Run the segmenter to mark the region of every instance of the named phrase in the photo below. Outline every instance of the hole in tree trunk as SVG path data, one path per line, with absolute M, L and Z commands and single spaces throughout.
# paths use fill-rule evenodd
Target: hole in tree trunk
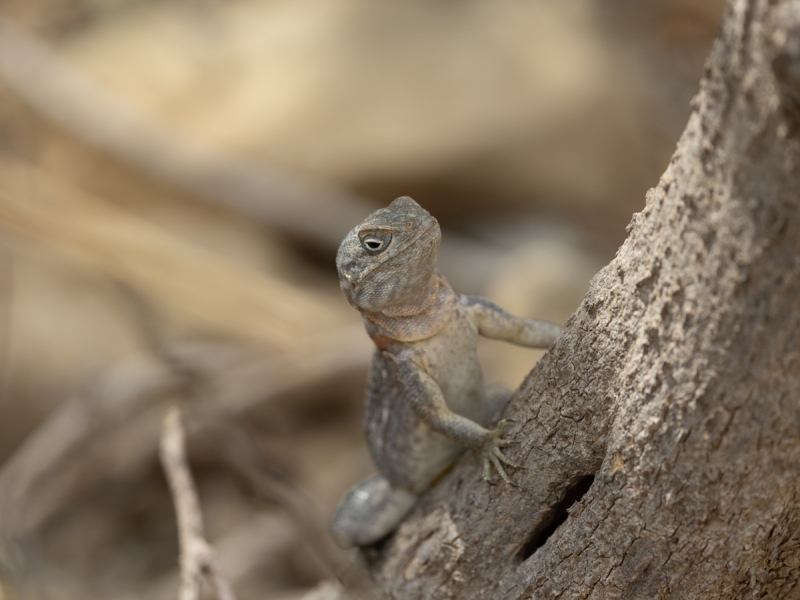
M 570 508 L 582 498 L 589 490 L 594 480 L 594 475 L 589 474 L 580 478 L 566 491 L 561 501 L 554 506 L 539 528 L 530 537 L 521 550 L 519 556 L 521 561 L 526 560 L 545 544 L 547 540 L 568 517 Z

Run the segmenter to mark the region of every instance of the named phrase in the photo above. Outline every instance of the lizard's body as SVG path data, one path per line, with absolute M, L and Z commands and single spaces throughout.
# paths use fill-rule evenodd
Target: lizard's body
M 465 297 L 458 295 L 452 299 L 453 309 L 449 321 L 437 335 L 424 340 L 401 343 L 383 342 L 383 348 L 376 350 L 368 382 L 365 421 L 366 436 L 372 457 L 379 471 L 392 482 L 414 492 L 421 493 L 464 449 L 463 445 L 448 437 L 433 430 L 425 420 L 420 419 L 413 403 L 408 401 L 408 390 L 395 384 L 402 378 L 403 364 L 412 364 L 437 382 L 447 407 L 453 412 L 482 425 L 493 415 L 487 414 L 484 385 L 476 351 L 478 328 Z
M 465 448 L 480 449 L 484 456 L 484 478 L 489 478 L 491 463 L 505 481 L 509 481 L 501 464 L 515 466 L 500 450 L 509 443 L 502 439 L 504 423 L 492 431 L 485 428 L 500 411 L 509 395 L 507 390 L 485 389 L 476 350 L 479 335 L 533 347 L 548 347 L 562 328 L 551 323 L 515 317 L 485 299 L 456 294 L 436 269 L 436 254 L 441 236 L 437 221 L 410 198 L 403 197 L 373 214 L 347 235 L 336 258 L 343 292 L 353 306 L 362 313 L 367 331 L 377 347 L 369 376 L 365 410 L 365 430 L 369 449 L 379 472 L 358 485 L 345 497 L 333 519 L 332 532 L 340 546 L 364 545 L 378 540 L 396 527 L 421 494 L 448 468 Z

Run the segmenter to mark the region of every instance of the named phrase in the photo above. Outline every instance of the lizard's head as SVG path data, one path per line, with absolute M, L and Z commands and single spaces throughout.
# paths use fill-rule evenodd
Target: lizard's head
M 338 251 L 337 262 L 341 288 L 349 302 L 358 309 L 370 312 L 382 312 L 389 311 L 396 315 L 410 314 L 429 298 L 437 279 L 436 257 L 441 237 L 441 232 L 437 220 L 410 197 L 399 197 L 386 208 L 375 211 L 345 237 Z

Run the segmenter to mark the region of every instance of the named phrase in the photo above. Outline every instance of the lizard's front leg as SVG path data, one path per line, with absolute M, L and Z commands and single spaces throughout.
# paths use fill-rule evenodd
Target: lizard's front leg
M 478 450 L 482 453 L 484 463 L 483 478 L 487 481 L 491 481 L 491 467 L 493 466 L 504 481 L 513 485 L 505 470 L 504 464 L 518 469 L 519 465 L 507 458 L 501 450 L 512 442 L 502 438 L 508 422 L 502 420 L 495 429 L 489 430 L 468 418 L 451 411 L 447 405 L 439 385 L 423 368 L 410 360 L 400 360 L 397 371 L 400 385 L 404 388 L 406 395 L 418 417 L 435 431 L 466 447 Z
M 467 299 L 477 323 L 479 334 L 487 338 L 501 340 L 528 347 L 537 348 L 548 348 L 555 340 L 563 329 L 561 326 L 550 322 L 536 319 L 515 316 L 488 300 L 475 296 L 468 296 Z

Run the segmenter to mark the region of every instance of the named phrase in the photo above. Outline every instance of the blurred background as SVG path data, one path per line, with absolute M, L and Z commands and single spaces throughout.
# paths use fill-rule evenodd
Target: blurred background
M 158 458 L 159 431 L 166 408 L 177 402 L 185 408 L 191 466 L 197 481 L 209 540 L 240 598 L 295 599 L 354 564 L 353 555 L 331 549 L 324 527 L 341 494 L 372 470 L 361 433 L 361 401 L 371 348 L 358 317 L 339 293 L 334 258 L 338 242 L 369 213 L 400 195 L 411 195 L 440 220 L 444 233 L 439 266 L 458 291 L 484 295 L 515 313 L 564 323 L 579 304 L 591 279 L 624 241 L 626 225 L 664 169 L 684 125 L 723 6 L 722 0 L 462 0 L 372 2 L 356 0 L 0 0 L 0 599 L 174 598 L 178 583 L 178 546 L 174 511 Z M 488 342 L 480 347 L 486 379 L 516 387 L 541 353 Z

